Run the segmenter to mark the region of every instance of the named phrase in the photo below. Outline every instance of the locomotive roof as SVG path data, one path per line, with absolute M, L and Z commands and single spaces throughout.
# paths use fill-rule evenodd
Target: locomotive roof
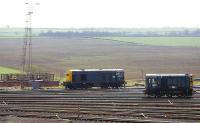
M 146 74 L 146 76 L 184 76 L 191 75 L 193 74 Z
M 125 71 L 122 69 L 72 69 L 69 71 Z

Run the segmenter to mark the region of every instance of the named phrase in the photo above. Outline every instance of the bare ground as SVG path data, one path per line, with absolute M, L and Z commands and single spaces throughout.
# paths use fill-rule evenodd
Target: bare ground
M 141 79 L 144 74 L 147 73 L 192 73 L 196 75 L 196 76 L 200 76 L 200 47 L 177 47 L 151 46 L 139 45 L 132 43 L 121 42 L 113 41 L 109 41 L 101 39 L 77 38 L 34 38 L 33 41 L 33 66 L 35 71 L 45 71 L 52 72 L 64 76 L 66 70 L 71 68 L 75 69 L 84 68 L 121 68 L 125 69 L 126 75 L 126 79 Z M 19 68 L 21 67 L 22 49 L 23 39 L 0 39 L 0 66 L 5 66 Z

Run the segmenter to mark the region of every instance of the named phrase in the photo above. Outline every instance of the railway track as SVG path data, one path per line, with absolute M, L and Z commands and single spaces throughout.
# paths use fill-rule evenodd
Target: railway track
M 190 98 L 148 98 L 142 93 L 143 89 L 141 88 L 136 88 L 132 89 L 112 89 L 102 90 L 98 89 L 84 90 L 63 90 L 21 91 L 12 91 L 8 92 L 4 91 L 0 92 L 0 117 L 11 116 L 26 118 L 44 118 L 48 119 L 69 120 L 76 123 L 85 121 L 86 122 L 145 122 L 149 123 L 160 122 L 189 122 L 193 123 L 196 122 L 200 122 L 200 93 L 196 93 Z

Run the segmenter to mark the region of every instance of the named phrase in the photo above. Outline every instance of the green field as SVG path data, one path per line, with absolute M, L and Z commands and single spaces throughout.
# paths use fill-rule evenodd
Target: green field
M 135 43 L 143 45 L 147 45 L 160 46 L 185 46 L 200 47 L 200 37 L 100 37 L 98 38 L 104 39 L 116 41 L 120 41 L 127 42 Z
M 6 67 L 4 67 L 0 66 L 0 74 L 6 74 L 15 73 L 13 74 L 17 73 L 20 73 L 20 71 L 18 70 Z

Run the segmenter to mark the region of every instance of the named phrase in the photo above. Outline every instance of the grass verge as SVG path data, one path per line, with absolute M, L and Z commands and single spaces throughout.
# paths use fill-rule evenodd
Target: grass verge
M 22 73 L 20 72 L 22 71 L 11 68 L 0 66 L 0 74 L 9 74 L 13 73 L 11 74 Z

